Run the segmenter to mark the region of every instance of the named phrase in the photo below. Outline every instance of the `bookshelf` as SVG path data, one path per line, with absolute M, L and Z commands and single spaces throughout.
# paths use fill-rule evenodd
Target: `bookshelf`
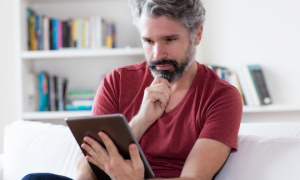
M 70 88 L 73 89 L 87 88 L 96 90 L 100 83 L 100 77 L 114 68 L 143 61 L 144 56 L 139 39 L 139 34 L 135 27 L 132 25 L 130 13 L 126 0 L 14 0 L 15 4 L 15 22 L 16 32 L 15 37 L 16 45 L 17 78 L 18 90 L 16 95 L 19 103 L 17 107 L 18 118 L 26 120 L 37 120 L 42 121 L 48 119 L 52 120 L 63 119 L 66 117 L 79 116 L 86 116 L 90 115 L 90 111 L 56 112 L 32 112 L 27 109 L 28 83 L 28 73 L 33 71 L 37 73 L 42 70 L 70 79 Z M 117 26 L 117 49 L 73 49 L 53 51 L 27 51 L 27 46 L 26 9 L 28 6 L 38 13 L 62 19 L 75 18 L 84 18 L 96 15 L 114 20 Z M 279 114 L 283 116 L 287 115 L 292 116 L 299 117 L 300 113 L 300 105 L 279 104 L 275 104 L 266 106 L 252 107 L 244 106 L 243 115 L 248 123 L 254 118 L 258 122 L 263 118 L 268 119 Z M 204 58 L 206 54 L 200 51 L 201 57 L 196 57 L 196 59 L 208 59 L 207 62 L 200 63 L 213 63 L 220 64 L 209 58 Z M 270 91 L 277 84 L 272 81 Z M 211 38 L 207 40 L 203 39 L 202 44 L 206 41 L 211 42 Z M 235 67 L 237 63 L 231 63 L 230 67 Z M 246 64 L 249 63 L 244 61 L 240 63 Z M 204 26 L 209 27 L 209 23 Z M 273 65 L 270 61 L 268 65 Z M 223 57 L 216 59 L 225 59 Z
M 47 120 L 62 120 L 66 117 L 81 116 L 89 116 L 91 111 L 56 111 L 36 112 L 28 109 L 29 81 L 29 72 L 39 73 L 41 71 L 45 71 L 52 75 L 56 75 L 69 79 L 69 86 L 70 90 L 75 89 L 91 89 L 96 91 L 101 81 L 101 78 L 107 73 L 117 67 L 137 63 L 144 60 L 144 54 L 140 43 L 138 30 L 133 26 L 127 0 L 15 0 L 15 23 L 17 31 L 15 36 L 17 59 L 16 57 L 17 67 L 17 75 L 18 87 L 17 98 L 19 103 L 17 107 L 18 118 L 25 120 L 36 120 L 40 121 Z M 28 51 L 27 42 L 27 30 L 26 11 L 27 7 L 33 10 L 40 15 L 45 15 L 63 20 L 72 19 L 80 19 L 87 18 L 98 15 L 102 18 L 106 19 L 110 19 L 115 22 L 117 30 L 117 48 L 110 49 L 106 48 L 96 49 L 78 49 L 74 48 L 57 50 L 39 51 Z

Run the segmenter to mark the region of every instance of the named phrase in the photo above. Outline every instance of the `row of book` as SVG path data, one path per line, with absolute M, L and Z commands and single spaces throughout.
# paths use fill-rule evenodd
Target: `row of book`
M 265 78 L 263 74 L 263 71 L 260 65 L 248 65 L 244 66 L 240 69 L 239 69 L 237 73 L 231 71 L 224 67 L 217 66 L 211 65 L 206 65 L 210 68 L 214 71 L 215 71 L 217 75 L 231 84 L 236 87 L 239 91 L 242 97 L 243 103 L 245 105 L 254 106 L 267 105 L 272 103 L 272 98 L 271 100 L 270 94 L 267 87 Z
M 58 50 L 64 48 L 92 49 L 99 48 L 116 48 L 116 28 L 115 23 L 111 20 L 105 20 L 99 16 L 95 16 L 84 19 L 77 19 L 61 20 L 57 18 L 52 18 L 45 15 L 41 15 L 37 14 L 31 9 L 27 9 L 27 20 L 28 32 L 27 37 L 28 43 L 28 50 Z
M 65 78 L 50 75 L 49 73 L 43 71 L 37 74 L 32 72 L 30 75 L 29 85 L 33 88 L 29 91 L 29 111 L 64 111 L 85 110 L 91 110 L 92 108 L 94 96 L 95 94 L 93 90 L 69 90 L 69 81 Z

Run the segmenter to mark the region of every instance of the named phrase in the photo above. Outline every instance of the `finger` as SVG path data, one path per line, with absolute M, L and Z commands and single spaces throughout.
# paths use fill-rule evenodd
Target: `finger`
M 137 171 L 144 171 L 144 165 L 139 153 L 138 148 L 136 144 L 131 144 L 129 147 L 129 151 L 132 163 L 133 168 Z
M 104 143 L 106 147 L 106 149 L 108 153 L 111 158 L 114 158 L 118 160 L 124 160 L 122 156 L 120 155 L 118 150 L 113 141 L 103 132 L 99 132 L 98 134 Z
M 86 152 L 87 150 L 88 155 L 86 155 L 85 159 L 90 162 L 99 167 L 99 168 L 103 168 L 104 164 L 103 160 L 96 152 L 91 146 L 85 143 L 84 142 L 81 146 Z
M 145 89 L 145 93 L 150 94 L 150 96 L 152 92 L 159 93 L 163 94 L 167 102 L 169 101 L 171 91 L 170 88 L 168 88 L 166 84 L 162 83 L 158 84 L 152 86 Z
M 161 83 L 165 83 L 170 89 L 171 85 L 167 79 L 163 78 L 156 76 L 158 77 L 154 77 L 156 78 L 154 79 L 150 86 Z
M 159 93 L 151 93 L 150 96 L 150 102 L 153 102 L 154 103 L 158 101 L 161 103 L 160 106 L 163 110 L 166 106 L 168 102 L 165 98 L 163 94 Z
M 90 154 L 94 157 L 101 157 L 101 159 L 105 162 L 109 162 L 110 160 L 109 154 L 107 152 L 102 146 L 103 145 L 101 145 L 96 141 L 94 139 L 87 136 L 84 138 L 84 142 L 88 143 L 86 144 L 88 145 L 95 151 L 91 153 L 96 153 L 94 154 Z
M 92 156 L 88 155 L 84 158 L 87 160 L 87 161 L 95 165 L 101 169 L 104 170 L 104 162 L 102 161 L 101 163 L 99 160 L 95 160 Z

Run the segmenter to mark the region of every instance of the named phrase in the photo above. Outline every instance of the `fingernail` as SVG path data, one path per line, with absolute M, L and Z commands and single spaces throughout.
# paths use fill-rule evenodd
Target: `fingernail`
M 131 148 L 131 150 L 136 150 L 137 146 L 136 148 L 136 145 L 132 145 Z

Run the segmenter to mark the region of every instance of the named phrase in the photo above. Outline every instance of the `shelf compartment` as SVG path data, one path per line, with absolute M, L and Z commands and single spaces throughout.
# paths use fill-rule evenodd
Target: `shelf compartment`
M 26 120 L 49 120 L 60 119 L 64 120 L 67 117 L 74 117 L 85 116 L 89 116 L 91 115 L 91 111 L 58 111 L 54 112 L 27 112 L 23 113 L 23 119 Z
M 142 48 L 117 48 L 113 49 L 85 49 L 81 49 L 59 50 L 39 51 L 23 51 L 21 54 L 21 58 L 25 60 L 44 59 L 68 58 L 78 58 L 87 57 L 85 58 L 93 57 L 114 56 L 123 56 L 144 55 L 144 52 Z

